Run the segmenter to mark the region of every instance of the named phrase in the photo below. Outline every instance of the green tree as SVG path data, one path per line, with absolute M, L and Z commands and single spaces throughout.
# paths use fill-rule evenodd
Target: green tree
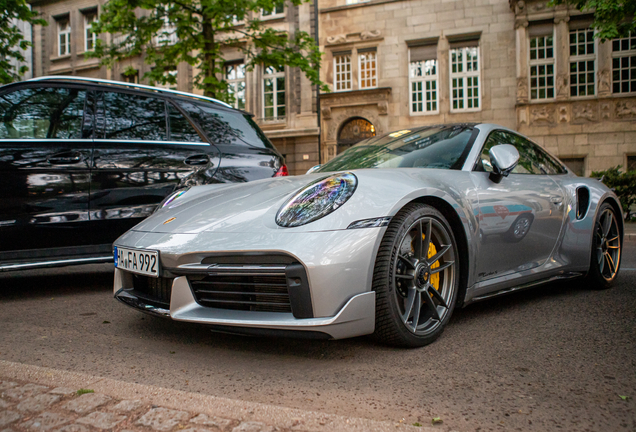
M 87 55 L 100 58 L 102 64 L 112 67 L 114 63 L 137 56 L 143 56 L 146 63 L 154 67 L 143 76 L 153 82 L 176 84 L 175 77 L 164 72 L 182 62 L 186 62 L 199 70 L 194 79 L 194 85 L 203 91 L 206 96 L 232 101 L 233 97 L 228 91 L 228 85 L 222 78 L 224 59 L 223 47 L 235 47 L 245 54 L 247 70 L 252 70 L 256 65 L 273 66 L 286 65 L 299 68 L 314 85 L 323 85 L 319 78 L 318 68 L 320 64 L 321 54 L 313 39 L 308 33 L 299 30 L 292 34 L 266 25 L 261 18 L 261 10 L 270 11 L 283 4 L 273 0 L 110 0 L 105 6 L 102 14 L 92 27 L 95 32 L 116 34 L 110 46 L 98 40 L 94 52 Z M 297 5 L 310 0 L 290 0 L 290 4 Z M 237 27 L 236 22 L 244 23 Z
M 594 16 L 594 21 L 592 25 L 597 31 L 595 35 L 599 39 L 604 40 L 627 37 L 630 33 L 636 34 L 636 0 L 551 0 L 548 4 L 553 5 L 566 4 L 575 6 L 579 10 L 583 12 L 593 12 Z
M 32 25 L 36 24 L 47 25 L 45 20 L 38 18 L 38 14 L 30 9 L 25 0 L 0 0 L 0 84 L 6 84 L 20 79 L 21 75 L 28 71 L 28 67 L 24 65 L 16 68 L 12 61 L 22 62 L 26 61 L 21 50 L 25 50 L 32 45 L 30 41 L 24 40 L 24 36 L 16 24 L 16 20 L 23 21 Z
M 614 190 L 621 203 L 625 217 L 629 220 L 630 211 L 636 203 L 636 170 L 621 172 L 621 165 L 602 171 L 596 171 L 591 173 L 591 177 L 600 178 L 605 185 Z

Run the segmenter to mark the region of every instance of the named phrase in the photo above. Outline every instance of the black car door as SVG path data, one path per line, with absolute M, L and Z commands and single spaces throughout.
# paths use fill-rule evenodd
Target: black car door
M 77 246 L 90 244 L 88 206 L 88 199 L 92 150 L 92 132 L 84 123 L 86 96 L 86 90 L 81 86 L 42 85 L 33 83 L 0 91 L 0 213 L 0 260 L 6 260 L 49 256 L 72 255 L 78 252 Z
M 170 100 L 140 93 L 120 91 L 104 91 L 97 94 L 97 118 L 93 168 L 91 176 L 90 219 L 99 229 L 94 231 L 95 242 L 100 244 L 111 243 L 119 236 L 153 212 L 156 206 L 174 189 L 191 185 L 208 183 L 219 166 L 219 150 L 203 140 L 195 129 Z

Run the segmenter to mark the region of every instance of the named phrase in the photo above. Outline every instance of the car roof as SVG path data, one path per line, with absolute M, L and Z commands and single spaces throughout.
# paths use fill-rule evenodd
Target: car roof
M 124 89 L 135 89 L 145 91 L 151 91 L 171 95 L 175 95 L 198 99 L 203 101 L 215 103 L 228 108 L 233 108 L 231 105 L 214 98 L 174 90 L 166 89 L 140 84 L 129 83 L 117 81 L 86 77 L 68 76 L 45 76 L 41 77 L 33 78 L 22 82 L 40 82 L 44 81 L 48 82 L 67 83 L 87 83 L 108 86 L 118 87 Z

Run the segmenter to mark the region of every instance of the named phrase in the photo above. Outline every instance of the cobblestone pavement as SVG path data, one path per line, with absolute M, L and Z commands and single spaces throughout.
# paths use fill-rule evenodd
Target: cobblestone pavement
M 347 431 L 356 432 L 361 431 L 378 432 L 399 430 L 426 432 L 438 432 L 447 429 L 435 427 L 418 427 L 401 423 L 383 422 L 325 414 L 233 400 L 137 384 L 128 383 L 81 374 L 4 361 L 0 361 L 0 432 L 94 432 L 106 430 L 120 432 L 204 432 Z

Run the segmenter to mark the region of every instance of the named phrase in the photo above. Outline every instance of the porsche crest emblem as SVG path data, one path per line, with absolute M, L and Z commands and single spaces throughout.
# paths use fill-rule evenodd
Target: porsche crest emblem
M 175 220 L 176 218 L 174 217 L 172 217 L 163 222 L 163 225 L 167 224 Z

